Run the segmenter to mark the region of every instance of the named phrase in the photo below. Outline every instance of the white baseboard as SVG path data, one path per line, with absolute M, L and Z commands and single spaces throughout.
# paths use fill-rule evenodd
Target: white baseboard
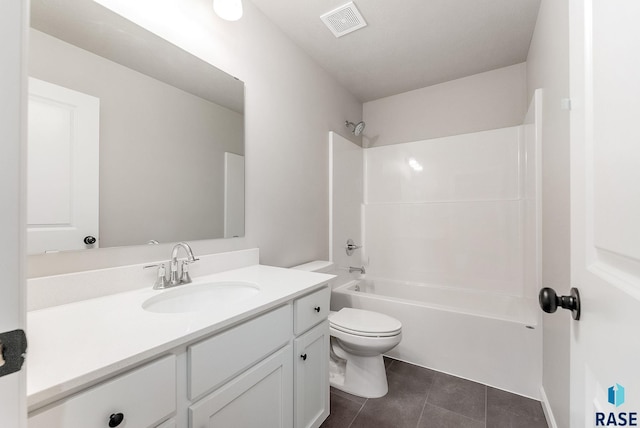
M 550 428 L 559 428 L 555 420 L 548 398 L 543 387 L 541 385 L 540 390 L 540 396 L 544 414 L 549 427 Z

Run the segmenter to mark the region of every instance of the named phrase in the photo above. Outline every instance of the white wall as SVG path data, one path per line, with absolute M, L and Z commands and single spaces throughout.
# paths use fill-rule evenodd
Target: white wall
M 226 22 L 214 16 L 210 1 L 192 0 L 175 1 L 142 0 L 134 2 L 123 0 L 100 0 L 122 15 L 245 82 L 246 148 L 246 235 L 243 239 L 196 241 L 192 247 L 199 254 L 254 247 L 260 247 L 261 263 L 279 266 L 290 266 L 314 259 L 326 259 L 328 255 L 328 168 L 327 131 L 342 130 L 346 119 L 356 121 L 361 119 L 362 105 L 272 24 L 249 2 L 244 2 L 244 17 L 238 22 Z M 87 251 L 81 253 L 48 255 L 30 258 L 30 276 L 40 276 L 53 273 L 135 263 L 169 258 L 170 245 Z
M 520 296 L 524 296 L 523 265 L 524 253 L 523 228 L 526 209 L 524 177 L 525 151 L 522 126 L 367 149 L 365 153 L 365 228 L 366 254 L 370 263 L 369 272 L 376 276 Z
M 526 89 L 526 64 L 523 63 L 388 97 L 365 103 L 363 107 L 363 118 L 366 124 L 363 140 L 364 147 L 370 147 L 428 139 L 520 125 L 526 112 L 528 104 Z
M 544 88 L 544 101 L 542 153 L 542 285 L 555 288 L 558 293 L 567 294 L 570 286 L 569 147 L 569 112 L 561 109 L 561 98 L 569 97 L 569 35 L 568 0 L 542 0 L 527 62 L 528 93 L 530 98 L 536 88 Z M 569 324 L 566 317 L 555 314 L 544 314 L 543 319 L 543 387 L 549 401 L 558 427 L 569 427 Z
M 331 216 L 331 260 L 340 268 L 347 268 L 351 266 L 359 266 L 363 264 L 362 255 L 362 249 L 355 250 L 349 257 L 346 252 L 345 248 L 348 238 L 353 239 L 357 245 L 362 245 L 362 231 L 361 212 L 363 200 L 363 175 L 364 157 L 362 147 L 331 131 L 330 140 L 330 156 L 331 192 L 330 204 Z

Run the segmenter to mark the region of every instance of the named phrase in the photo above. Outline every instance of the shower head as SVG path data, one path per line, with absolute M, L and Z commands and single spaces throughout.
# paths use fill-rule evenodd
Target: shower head
M 352 133 L 356 136 L 360 136 L 364 130 L 366 125 L 364 121 L 360 121 L 359 123 L 355 124 L 349 121 L 346 121 L 345 125 L 347 126 L 345 127 L 353 127 Z

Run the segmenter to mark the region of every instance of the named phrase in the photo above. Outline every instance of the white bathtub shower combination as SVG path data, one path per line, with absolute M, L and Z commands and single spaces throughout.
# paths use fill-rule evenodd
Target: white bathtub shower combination
M 372 279 L 368 278 L 350 281 L 335 288 L 332 293 L 331 310 L 338 310 L 344 307 L 363 309 L 384 313 L 400 320 L 403 326 L 403 338 L 401 343 L 387 354 L 392 357 L 530 397 L 539 397 L 540 360 L 532 357 L 540 352 L 541 332 L 537 325 L 538 315 L 530 299 L 484 292 L 480 292 L 383 279 Z
M 362 149 L 336 135 L 332 135 L 331 249 L 333 261 L 341 268 L 364 265 L 367 272 L 360 280 L 343 274 L 332 296 L 332 309 L 351 307 L 377 311 L 396 318 L 403 323 L 403 341 L 388 354 L 396 358 L 537 399 L 541 382 L 541 332 L 536 298 L 539 285 L 538 191 L 539 123 L 534 119 L 541 114 L 532 103 L 524 125 L 451 137 Z M 348 237 L 364 246 L 353 256 L 346 256 L 343 247 Z

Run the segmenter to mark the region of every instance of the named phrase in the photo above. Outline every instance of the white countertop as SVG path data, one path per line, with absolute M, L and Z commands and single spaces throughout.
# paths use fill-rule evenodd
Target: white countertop
M 145 311 L 141 305 L 147 299 L 164 291 L 152 289 L 151 284 L 145 288 L 33 311 L 27 313 L 27 325 L 29 341 L 27 357 L 27 393 L 29 411 L 41 407 L 170 350 L 240 322 L 319 288 L 334 276 L 331 275 L 259 265 L 193 278 L 193 285 L 213 281 L 247 281 L 259 284 L 260 292 L 246 300 L 228 305 L 215 311 L 166 314 Z

